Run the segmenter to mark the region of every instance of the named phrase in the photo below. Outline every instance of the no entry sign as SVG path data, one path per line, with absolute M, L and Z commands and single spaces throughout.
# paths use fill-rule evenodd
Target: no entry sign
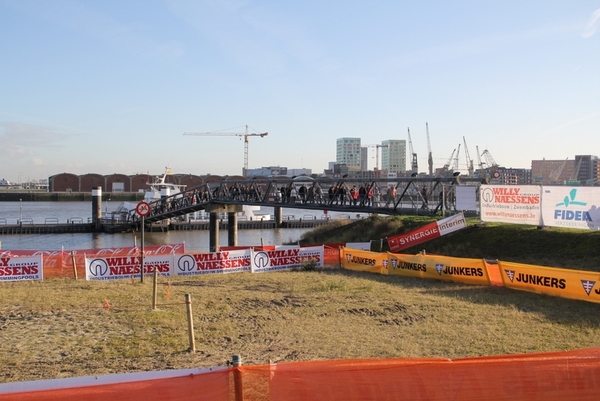
M 136 206 L 136 211 L 139 216 L 144 217 L 148 216 L 150 213 L 151 209 L 149 203 L 148 203 L 144 201 L 140 201 Z

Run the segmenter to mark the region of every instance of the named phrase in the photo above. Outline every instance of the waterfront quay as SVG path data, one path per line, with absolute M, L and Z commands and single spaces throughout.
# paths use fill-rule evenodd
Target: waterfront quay
M 69 221 L 62 224 L 53 221 L 51 222 L 35 224 L 29 221 L 25 220 L 20 224 L 7 224 L 4 220 L 0 218 L 0 235 L 17 234 L 52 234 L 75 233 L 90 233 L 95 231 L 94 226 L 91 222 L 85 222 L 78 220 Z M 297 219 L 293 218 L 286 219 L 278 226 L 274 220 L 239 220 L 237 224 L 237 228 L 243 230 L 253 230 L 284 228 L 312 228 L 319 227 L 328 223 L 330 219 L 303 218 Z M 188 221 L 182 221 L 152 224 L 146 226 L 146 231 L 158 232 L 177 231 L 210 230 L 210 223 L 206 220 L 192 220 Z M 108 233 L 114 233 L 123 232 L 123 225 L 119 224 L 111 224 L 110 220 L 105 220 L 102 225 L 102 231 Z M 229 225 L 227 219 L 222 219 L 219 223 L 219 228 L 223 230 L 229 230 Z
M 18 190 L 0 189 L 0 202 L 20 202 L 18 201 L 29 202 L 35 201 L 42 202 L 92 202 L 92 192 L 50 192 L 43 190 L 27 190 L 29 191 Z M 115 202 L 130 201 L 139 201 L 143 200 L 145 194 L 138 192 L 126 192 L 122 193 L 113 192 L 103 194 L 103 201 L 111 200 Z

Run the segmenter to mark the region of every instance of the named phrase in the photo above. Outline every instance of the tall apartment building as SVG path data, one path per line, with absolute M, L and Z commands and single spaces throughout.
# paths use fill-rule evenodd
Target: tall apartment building
M 369 170 L 368 166 L 369 154 L 369 148 L 367 147 L 361 147 L 361 161 L 360 163 L 361 167 L 360 171 L 367 171 Z
M 351 138 L 345 137 L 343 138 L 337 138 L 336 161 L 337 164 L 346 164 L 350 170 L 360 170 L 361 164 L 361 138 Z
M 406 169 L 406 140 L 386 140 L 382 142 L 381 155 L 381 169 L 385 170 L 389 173 L 405 173 Z

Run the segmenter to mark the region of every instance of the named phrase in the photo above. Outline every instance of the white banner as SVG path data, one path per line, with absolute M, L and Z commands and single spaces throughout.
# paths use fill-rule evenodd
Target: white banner
M 436 221 L 438 228 L 440 237 L 461 229 L 467 227 L 466 220 L 463 213 L 458 213 L 460 214 L 453 215 L 449 217 Z
M 315 246 L 313 247 L 293 248 L 269 250 L 265 251 L 252 251 L 251 256 L 251 271 L 254 273 L 259 273 L 273 271 L 290 270 L 303 268 L 306 264 L 313 263 L 315 267 L 323 267 L 324 251 L 324 246 Z
M 348 242 L 347 244 L 346 242 L 346 247 L 349 248 L 362 250 L 369 251 L 371 250 L 371 242 Z
M 250 249 L 241 250 L 227 251 L 211 253 L 186 254 L 174 257 L 174 275 L 181 276 L 186 276 L 221 273 L 236 273 L 250 270 Z
M 461 211 L 474 211 L 478 210 L 478 205 L 476 195 L 477 186 L 460 186 L 454 186 L 456 203 L 455 206 L 456 210 Z M 451 199 L 445 199 L 447 204 L 451 203 Z
M 390 251 L 394 253 L 440 237 L 466 227 L 466 220 L 463 213 L 461 213 L 421 226 L 409 232 L 386 238 Z
M 481 185 L 480 192 L 481 220 L 485 222 L 501 222 L 517 224 L 541 225 L 541 187 L 530 185 Z
M 85 258 L 86 274 L 86 280 L 113 280 L 131 278 L 141 278 L 140 268 L 142 259 L 138 256 L 109 256 L 98 258 Z M 172 276 L 173 254 L 167 255 L 150 255 L 144 257 L 144 275 L 153 275 L 156 267 L 159 276 Z
M 4 254 L 0 258 L 0 281 L 11 281 L 34 280 L 43 280 L 43 260 L 41 255 L 20 257 L 15 257 Z
M 542 218 L 544 226 L 562 227 L 592 230 L 600 230 L 600 187 L 588 187 L 547 186 L 543 187 L 542 199 L 543 209 Z

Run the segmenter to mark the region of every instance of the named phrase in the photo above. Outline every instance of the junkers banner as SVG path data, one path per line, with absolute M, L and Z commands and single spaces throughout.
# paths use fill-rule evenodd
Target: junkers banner
M 409 255 L 388 253 L 388 274 L 434 279 L 483 285 L 490 285 L 489 275 L 482 259 L 457 258 L 444 256 L 418 255 Z
M 542 199 L 543 205 L 543 209 L 542 218 L 544 226 L 548 226 L 572 228 L 591 230 L 600 230 L 600 188 L 596 187 L 567 187 L 558 186 L 554 187 L 543 187 Z
M 481 220 L 485 222 L 502 222 L 518 224 L 541 225 L 541 187 L 529 185 L 481 185 L 480 193 Z
M 344 247 L 342 250 L 342 263 L 345 269 L 357 271 L 372 272 L 374 273 L 387 274 L 388 259 L 386 253 L 379 253 Z
M 504 286 L 510 288 L 541 293 L 593 302 L 600 303 L 600 273 L 547 267 L 509 262 L 498 261 Z

